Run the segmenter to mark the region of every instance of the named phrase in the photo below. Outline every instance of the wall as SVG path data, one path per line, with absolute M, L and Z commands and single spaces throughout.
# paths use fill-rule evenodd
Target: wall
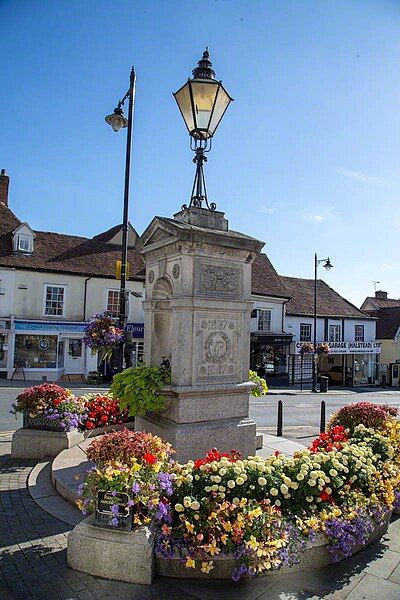
M 282 333 L 282 325 L 283 301 L 278 299 L 272 298 L 266 298 L 258 296 L 252 296 L 252 300 L 254 301 L 253 309 L 271 309 L 271 333 Z M 252 318 L 250 325 L 250 331 L 254 332 L 258 330 L 258 318 Z
M 6 317 L 13 313 L 14 298 L 15 282 L 15 271 L 11 269 L 0 268 L 0 288 L 4 289 L 4 294 L 0 294 L 0 317 Z
M 327 327 L 328 335 L 326 335 L 326 329 L 325 318 L 320 318 L 317 318 L 317 341 L 329 341 L 329 329 L 330 325 L 340 325 L 341 340 L 346 341 L 355 341 L 355 325 L 364 325 L 364 341 L 374 341 L 376 338 L 376 321 L 365 319 L 344 319 L 344 332 L 342 331 L 343 319 L 327 318 Z M 300 323 L 311 324 L 311 341 L 313 341 L 313 335 L 314 321 L 312 317 L 303 317 L 287 315 L 285 319 L 285 331 L 293 334 L 293 341 L 300 341 Z
M 17 270 L 13 271 L 6 271 L 0 270 L 0 279 L 3 279 L 3 273 L 7 273 L 7 280 L 4 276 L 5 296 L 0 296 L 0 311 L 5 310 L 5 316 L 14 313 L 18 318 L 63 320 L 80 321 L 85 320 L 83 314 L 85 276 Z M 107 295 L 107 289 L 119 289 L 119 280 L 103 278 L 90 278 L 87 283 L 86 319 L 95 313 L 106 309 Z M 66 285 L 64 314 L 62 318 L 58 316 L 53 317 L 44 315 L 44 284 Z M 128 320 L 132 322 L 143 322 L 142 298 L 136 298 L 130 294 Z M 127 289 L 140 293 L 144 295 L 144 286 L 141 282 L 131 281 L 127 283 Z
M 398 333 L 395 340 L 382 340 L 382 346 L 380 358 L 380 364 L 384 365 L 388 365 L 395 362 L 400 359 L 400 334 Z

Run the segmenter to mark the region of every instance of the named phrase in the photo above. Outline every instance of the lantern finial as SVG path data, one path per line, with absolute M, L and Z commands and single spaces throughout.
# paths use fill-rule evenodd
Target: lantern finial
M 215 73 L 212 68 L 212 64 L 210 60 L 210 56 L 208 47 L 206 45 L 206 48 L 201 59 L 198 61 L 198 65 L 192 72 L 194 79 L 215 79 Z

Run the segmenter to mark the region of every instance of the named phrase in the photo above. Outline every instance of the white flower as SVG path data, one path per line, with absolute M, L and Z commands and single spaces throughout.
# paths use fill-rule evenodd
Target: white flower
M 192 502 L 190 497 L 185 497 L 183 500 L 184 507 L 188 508 L 189 507 L 191 506 L 191 502 Z
M 200 503 L 196 500 L 191 503 L 191 509 L 198 511 L 200 507 Z
M 258 480 L 258 484 L 261 486 L 265 486 L 267 482 L 267 480 L 263 477 L 259 477 Z
M 176 512 L 182 512 L 184 511 L 184 507 L 181 505 L 183 504 L 177 503 L 174 508 L 175 508 Z
M 283 494 L 287 494 L 288 492 L 288 486 L 285 484 L 281 484 L 280 486 L 280 490 Z
M 233 480 L 229 480 L 227 483 L 228 488 L 233 489 L 235 486 L 236 485 L 234 481 Z
M 244 479 L 242 477 L 238 477 L 236 480 L 237 485 L 243 485 L 244 483 Z
M 270 490 L 270 494 L 273 496 L 277 496 L 279 492 L 278 491 L 276 488 L 271 488 Z

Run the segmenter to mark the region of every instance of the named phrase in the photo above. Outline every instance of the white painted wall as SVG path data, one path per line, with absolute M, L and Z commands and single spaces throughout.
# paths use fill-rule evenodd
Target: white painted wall
M 5 295 L 0 297 L 0 315 L 8 316 L 13 313 L 19 318 L 36 319 L 80 321 L 85 320 L 83 315 L 85 276 L 19 270 L 13 271 L 0 270 L 0 279 L 4 278 Z M 87 283 L 86 319 L 96 313 L 106 309 L 108 289 L 119 289 L 119 281 L 109 278 L 90 278 Z M 44 315 L 44 296 L 46 284 L 62 285 L 66 286 L 64 313 L 63 317 Z M 136 298 L 130 294 L 128 322 L 143 322 L 144 318 L 142 307 L 143 298 Z M 126 288 L 144 295 L 144 286 L 141 282 L 129 281 Z
M 8 317 L 13 313 L 14 307 L 15 276 L 15 271 L 12 269 L 0 268 L 0 289 L 4 290 L 4 295 L 2 292 L 0 295 L 0 317 Z
M 254 302 L 253 309 L 267 309 L 271 310 L 271 333 L 282 333 L 282 316 L 284 308 L 284 301 L 276 298 L 268 297 L 263 297 L 252 295 L 252 299 Z M 258 330 L 258 318 L 252 318 L 250 325 L 250 331 L 254 332 Z
M 355 341 L 355 325 L 364 325 L 364 341 L 374 341 L 376 338 L 376 321 L 367 319 L 344 319 L 344 341 Z M 314 321 L 312 317 L 303 317 L 290 315 L 286 315 L 284 330 L 293 334 L 293 341 L 295 342 L 300 341 L 300 324 L 302 323 L 311 324 L 311 341 L 313 341 L 313 335 Z M 317 341 L 327 341 L 325 333 L 325 318 L 317 318 Z M 328 319 L 328 337 L 329 335 L 329 325 L 339 325 L 342 329 L 342 319 L 332 319 Z

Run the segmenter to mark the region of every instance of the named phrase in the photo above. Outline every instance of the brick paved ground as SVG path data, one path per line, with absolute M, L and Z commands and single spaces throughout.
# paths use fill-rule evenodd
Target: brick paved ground
M 12 460 L 9 455 L 10 441 L 0 434 L 0 600 L 60 600 L 289 600 L 374 600 L 378 597 L 382 600 L 400 600 L 400 519 L 392 523 L 385 539 L 347 561 L 308 573 L 295 573 L 283 576 L 278 575 L 235 584 L 230 581 L 207 581 L 156 579 L 152 586 L 142 586 L 100 579 L 66 568 L 67 533 L 72 527 L 51 516 L 37 505 L 31 497 L 27 488 L 27 477 L 34 463 L 24 460 Z

